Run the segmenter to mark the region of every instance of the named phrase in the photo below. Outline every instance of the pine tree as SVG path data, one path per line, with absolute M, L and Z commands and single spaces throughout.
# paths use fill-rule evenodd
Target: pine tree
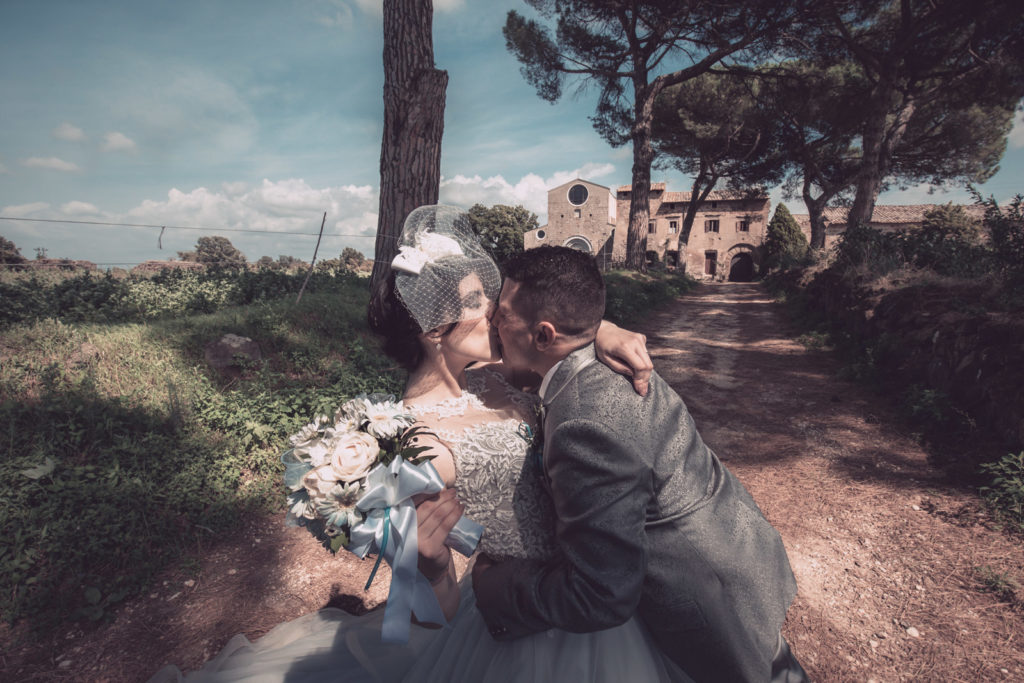
M 779 203 L 767 227 L 767 235 L 765 243 L 766 253 L 765 265 L 770 269 L 784 270 L 798 264 L 806 256 L 808 249 L 807 239 L 785 204 Z

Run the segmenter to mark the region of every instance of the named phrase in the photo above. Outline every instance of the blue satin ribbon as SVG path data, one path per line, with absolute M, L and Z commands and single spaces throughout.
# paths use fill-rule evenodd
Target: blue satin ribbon
M 363 522 L 352 527 L 348 550 L 363 559 L 370 552 L 378 552 L 378 564 L 371 575 L 371 582 L 381 557 L 392 567 L 392 578 L 382 628 L 382 641 L 404 643 L 408 641 L 411 615 L 415 614 L 420 621 L 441 624 L 447 623 L 430 583 L 417 569 L 418 551 L 416 509 L 411 499 L 416 494 L 434 494 L 444 489 L 444 483 L 434 467 L 428 461 L 415 466 L 398 457 L 388 466 L 380 465 L 368 474 L 365 493 L 355 505 L 367 515 Z
M 380 546 L 387 547 L 389 535 L 390 523 L 390 507 L 386 507 L 384 513 L 384 522 L 383 537 Z M 383 558 L 383 554 L 379 553 L 366 583 L 364 587 L 364 592 L 369 589 L 375 577 L 381 562 Z

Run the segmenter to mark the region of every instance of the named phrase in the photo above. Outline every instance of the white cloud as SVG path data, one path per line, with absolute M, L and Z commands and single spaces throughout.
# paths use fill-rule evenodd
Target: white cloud
M 0 211 L 4 216 L 27 217 L 33 214 L 48 210 L 50 205 L 45 202 L 34 202 L 32 203 L 17 205 L 11 205 L 4 207 Z
M 22 161 L 23 165 L 28 167 L 39 168 L 68 172 L 72 172 L 80 170 L 76 164 L 54 157 L 30 157 Z
M 437 12 L 445 12 L 454 11 L 462 8 L 465 4 L 464 0 L 434 0 L 433 7 Z
M 102 149 L 105 151 L 133 151 L 137 148 L 135 142 L 120 132 L 113 131 L 105 134 Z
M 86 136 L 82 129 L 68 122 L 63 122 L 51 131 L 51 135 L 55 138 L 68 141 L 80 142 L 86 140 Z
M 383 12 L 383 4 L 382 0 L 355 0 L 355 4 L 365 13 L 382 16 Z M 436 8 L 438 3 L 434 3 Z
M 189 65 L 177 65 L 170 71 L 175 75 L 168 81 L 165 77 L 169 70 L 167 64 L 141 64 L 137 70 L 138 80 L 113 102 L 112 106 L 130 120 L 137 143 L 143 148 L 187 157 L 194 165 L 213 157 L 220 163 L 226 155 L 236 155 L 249 151 L 255 142 L 258 124 L 248 103 L 234 85 L 210 73 Z
M 354 14 L 352 8 L 347 3 L 341 2 L 334 2 L 327 14 L 322 14 L 316 17 L 316 22 L 329 28 L 336 28 L 347 29 L 354 25 Z
M 346 29 L 354 26 L 354 19 L 356 10 L 368 15 L 380 18 L 383 14 L 383 0 L 330 0 L 329 8 L 319 14 L 316 18 L 317 23 L 332 28 L 336 27 Z M 457 11 L 465 6 L 465 0 L 433 0 L 433 10 L 439 13 Z
M 63 204 L 60 209 L 63 214 L 70 215 L 95 215 L 100 213 L 100 209 L 91 203 L 74 200 Z
M 223 182 L 221 186 L 225 193 L 229 195 L 237 195 L 245 193 L 248 189 L 248 183 L 241 181 L 235 182 Z
M 478 175 L 470 176 L 457 175 L 451 178 L 442 178 L 440 189 L 440 201 L 464 207 L 478 203 L 490 206 L 495 204 L 520 205 L 537 214 L 542 223 L 546 220 L 547 204 L 547 190 L 576 178 L 581 178 L 594 181 L 615 172 L 614 165 L 607 163 L 588 163 L 576 169 L 565 171 L 557 171 L 547 178 L 531 173 L 524 176 L 513 184 L 500 175 L 492 176 L 485 179 Z
M 0 162 L 0 174 L 5 174 L 10 173 L 9 169 L 6 168 L 2 162 Z
M 253 261 L 263 254 L 273 255 L 289 253 L 309 260 L 315 242 L 304 236 L 290 236 L 286 233 L 317 234 L 324 212 L 328 212 L 320 258 L 331 258 L 339 254 L 344 246 L 353 246 L 368 255 L 372 255 L 377 223 L 377 191 L 370 186 L 312 187 L 302 179 L 265 180 L 258 186 L 245 190 L 242 183 L 225 183 L 219 192 L 202 187 L 186 192 L 172 188 L 164 201 L 148 200 L 130 210 L 125 218 L 130 222 L 163 225 L 201 227 L 206 229 L 257 230 L 283 233 L 279 236 L 227 232 L 223 233 Z M 214 234 L 206 231 L 190 235 L 177 232 L 163 236 L 164 249 L 189 249 L 199 234 Z M 298 253 L 308 249 L 309 254 Z
M 1014 125 L 1009 135 L 1009 145 L 1013 148 L 1019 148 L 1024 147 L 1024 111 L 1019 110 L 1015 116 Z

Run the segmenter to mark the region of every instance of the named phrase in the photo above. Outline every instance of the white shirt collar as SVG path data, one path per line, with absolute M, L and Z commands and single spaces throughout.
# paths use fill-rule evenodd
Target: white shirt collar
M 543 378 L 542 382 L 538 391 L 539 396 L 543 400 L 553 376 L 564 361 L 564 359 L 558 362 L 550 368 Z

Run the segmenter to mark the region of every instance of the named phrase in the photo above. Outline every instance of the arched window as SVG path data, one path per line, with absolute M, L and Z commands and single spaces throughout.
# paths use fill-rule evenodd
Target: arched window
M 563 245 L 586 253 L 593 253 L 593 249 L 591 243 L 585 238 L 581 236 L 574 236 L 565 242 Z

